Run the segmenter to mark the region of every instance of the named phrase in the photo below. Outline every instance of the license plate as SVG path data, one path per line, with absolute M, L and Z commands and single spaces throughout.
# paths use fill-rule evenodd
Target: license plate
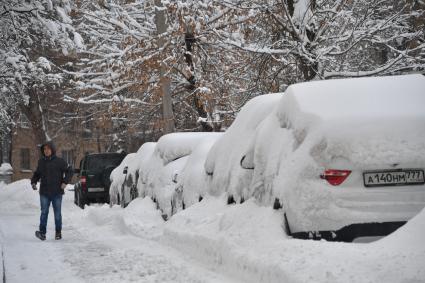
M 101 187 L 99 188 L 88 188 L 88 192 L 103 192 L 104 190 L 105 189 Z
M 363 173 L 364 184 L 366 187 L 387 186 L 395 186 L 416 185 L 420 185 L 425 183 L 424 176 L 424 171 L 420 169 L 401 169 L 397 170 L 390 170 L 368 171 Z

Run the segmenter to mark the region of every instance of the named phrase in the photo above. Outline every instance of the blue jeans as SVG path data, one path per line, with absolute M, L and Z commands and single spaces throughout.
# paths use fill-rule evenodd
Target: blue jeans
M 39 231 L 46 234 L 46 230 L 48 218 L 50 203 L 52 203 L 54 213 L 55 221 L 55 228 L 58 233 L 62 230 L 62 219 L 61 212 L 62 196 L 63 195 L 60 194 L 51 196 L 44 195 L 40 195 L 40 201 L 41 211 Z

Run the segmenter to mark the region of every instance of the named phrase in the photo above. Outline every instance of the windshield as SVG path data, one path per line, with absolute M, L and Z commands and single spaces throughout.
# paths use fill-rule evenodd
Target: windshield
M 95 155 L 88 158 L 86 166 L 86 169 L 97 172 L 102 171 L 104 168 L 109 167 L 117 167 L 121 162 L 125 156 L 120 154 L 113 154 L 115 155 L 110 154 L 104 155 Z

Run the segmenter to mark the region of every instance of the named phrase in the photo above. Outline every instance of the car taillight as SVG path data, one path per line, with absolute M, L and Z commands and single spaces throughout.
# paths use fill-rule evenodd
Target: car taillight
M 85 176 L 81 176 L 80 181 L 82 189 L 85 190 L 86 188 L 86 181 L 87 181 Z
M 350 175 L 351 171 L 349 170 L 344 170 L 326 169 L 325 172 L 320 175 L 320 178 L 323 179 L 327 180 L 329 184 L 334 185 L 332 186 L 337 186 L 343 183 L 348 176 Z

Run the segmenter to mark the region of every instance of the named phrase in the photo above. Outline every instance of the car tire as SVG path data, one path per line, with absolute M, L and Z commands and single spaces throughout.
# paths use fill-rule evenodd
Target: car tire
M 78 206 L 77 190 L 75 187 L 74 187 L 74 204 Z
M 284 227 L 285 233 L 289 236 L 291 236 L 292 235 L 289 224 L 289 221 L 288 221 L 286 213 L 284 213 Z
M 137 187 L 133 185 L 132 187 L 131 185 L 130 194 L 130 201 L 131 201 L 137 198 L 138 196 L 138 192 Z
M 109 191 L 106 195 L 105 193 L 104 202 L 105 203 L 111 204 L 110 203 L 110 198 Z
M 116 204 L 120 206 L 121 204 L 120 196 L 118 192 L 116 195 L 116 199 L 117 203 Z
M 85 209 L 84 208 L 86 204 L 86 202 L 83 196 L 81 191 L 78 191 L 78 205 L 81 209 Z

